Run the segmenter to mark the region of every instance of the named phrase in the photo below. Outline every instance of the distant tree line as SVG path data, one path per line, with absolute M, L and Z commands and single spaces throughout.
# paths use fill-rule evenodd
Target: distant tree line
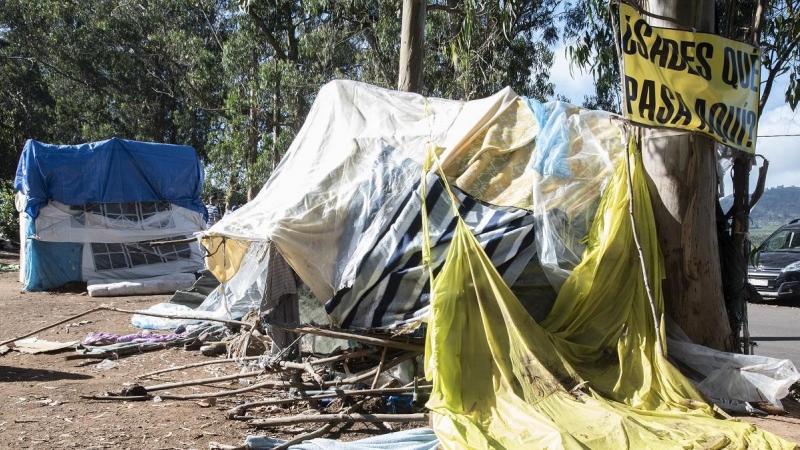
M 794 219 L 800 218 L 800 187 L 796 186 L 777 186 L 779 187 L 769 188 L 765 190 L 763 195 L 755 206 L 751 212 L 751 217 L 755 224 L 777 223 L 782 224 Z
M 112 137 L 193 145 L 207 166 L 207 177 L 213 189 L 224 192 L 229 203 L 253 196 L 269 176 L 302 124 L 320 86 L 333 79 L 353 79 L 392 89 L 397 84 L 400 40 L 401 2 L 390 0 L 335 1 L 331 0 L 181 0 L 159 1 L 98 0 L 88 1 L 38 0 L 6 0 L 0 10 L 0 158 L 0 179 L 12 179 L 20 151 L 26 139 L 62 144 L 100 140 Z M 549 47 L 558 39 L 554 3 L 541 1 L 481 3 L 450 0 L 429 8 L 427 15 L 424 95 L 463 99 L 487 96 L 509 84 L 517 93 L 544 100 L 554 93 L 548 75 L 554 57 Z

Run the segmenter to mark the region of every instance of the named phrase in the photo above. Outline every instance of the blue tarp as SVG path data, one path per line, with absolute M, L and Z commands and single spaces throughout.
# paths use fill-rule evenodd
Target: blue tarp
M 14 186 L 25 196 L 25 211 L 33 218 L 38 217 L 39 209 L 52 200 L 68 205 L 79 205 L 97 202 L 104 203 L 113 202 L 164 201 L 199 212 L 207 219 L 207 211 L 201 199 L 205 173 L 194 149 L 188 146 L 141 142 L 112 138 L 105 141 L 75 145 L 51 145 L 32 140 L 26 142 L 18 166 Z
M 30 239 L 25 243 L 27 247 L 26 252 L 25 267 L 21 268 L 26 275 L 23 288 L 28 291 L 46 291 L 58 288 L 70 282 L 82 280 L 82 262 L 83 244 L 67 242 L 47 242 Z

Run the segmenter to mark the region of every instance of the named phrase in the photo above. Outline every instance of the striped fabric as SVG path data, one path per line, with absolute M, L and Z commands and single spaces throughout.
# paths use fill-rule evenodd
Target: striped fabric
M 422 218 L 419 185 L 402 200 L 393 219 L 384 224 L 375 243 L 357 265 L 352 283 L 337 290 L 324 307 L 334 322 L 343 328 L 396 328 L 416 321 L 427 314 L 429 303 L 429 276 L 422 264 Z M 489 205 L 451 186 L 459 203 L 459 212 L 507 283 L 511 286 L 536 253 L 533 213 L 527 210 Z M 435 274 L 442 267 L 456 223 L 443 183 L 437 175 L 431 173 L 428 180 L 429 189 L 426 200 L 430 224 L 431 242 L 431 264 Z

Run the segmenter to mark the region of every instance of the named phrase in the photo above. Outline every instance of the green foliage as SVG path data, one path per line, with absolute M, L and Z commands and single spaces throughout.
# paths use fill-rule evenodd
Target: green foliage
M 49 110 L 39 110 L 38 126 L 43 129 L 33 138 L 58 143 L 74 143 L 108 138 L 113 135 L 125 138 L 192 145 L 204 153 L 209 117 L 205 109 L 219 104 L 216 45 L 225 32 L 209 25 L 222 13 L 220 1 L 135 2 L 100 1 L 83 4 L 50 0 L 9 0 L 0 11 L 0 29 L 6 30 L 3 36 L 8 56 L 19 69 L 33 74 L 50 98 Z M 30 84 L 18 79 L 9 89 L 18 89 Z M 15 129 L 15 134 L 25 136 L 25 130 Z
M 4 181 L 0 183 L 0 233 L 5 239 L 17 242 L 19 241 L 19 215 L 15 207 L 15 190 L 10 182 Z
M 176 0 L 168 2 L 25 0 L 8 0 L 0 10 L 0 156 L 7 161 L 16 161 L 27 138 L 54 143 L 76 143 L 118 137 L 141 140 L 193 145 L 205 160 L 209 185 L 229 199 L 248 194 L 265 183 L 304 121 L 319 88 L 330 80 L 346 78 L 393 89 L 397 82 L 400 41 L 401 3 L 394 0 L 359 0 L 347 2 L 328 0 Z M 548 72 L 554 58 L 548 47 L 557 37 L 555 14 L 557 4 L 544 2 L 452 0 L 434 3 L 428 11 L 425 56 L 424 95 L 466 99 L 488 96 L 506 86 L 542 100 L 553 94 Z M 13 177 L 14 163 L 0 167 L 2 179 Z
M 549 79 L 549 70 L 553 62 L 553 54 L 549 47 L 557 40 L 558 32 L 555 26 L 555 12 L 558 2 L 529 1 L 525 2 L 490 2 L 482 3 L 461 1 L 457 12 L 436 9 L 428 11 L 426 31 L 425 91 L 428 95 L 466 100 L 488 96 L 509 85 L 519 94 L 545 100 L 553 95 L 554 88 Z
M 621 113 L 620 82 L 620 73 L 615 46 L 614 31 L 610 14 L 618 15 L 618 5 L 612 5 L 611 14 L 605 3 L 598 0 L 583 0 L 569 5 L 565 8 L 565 21 L 564 36 L 567 42 L 566 55 L 571 63 L 571 70 L 586 70 L 593 75 L 595 83 L 595 94 L 583 98 L 583 105 L 588 108 L 604 110 L 617 113 Z

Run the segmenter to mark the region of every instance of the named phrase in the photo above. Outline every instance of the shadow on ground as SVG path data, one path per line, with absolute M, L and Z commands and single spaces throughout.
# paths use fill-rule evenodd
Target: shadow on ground
M 61 380 L 82 380 L 94 378 L 88 375 L 42 369 L 23 368 L 0 365 L 0 383 L 5 382 L 33 381 L 42 382 L 47 382 Z

